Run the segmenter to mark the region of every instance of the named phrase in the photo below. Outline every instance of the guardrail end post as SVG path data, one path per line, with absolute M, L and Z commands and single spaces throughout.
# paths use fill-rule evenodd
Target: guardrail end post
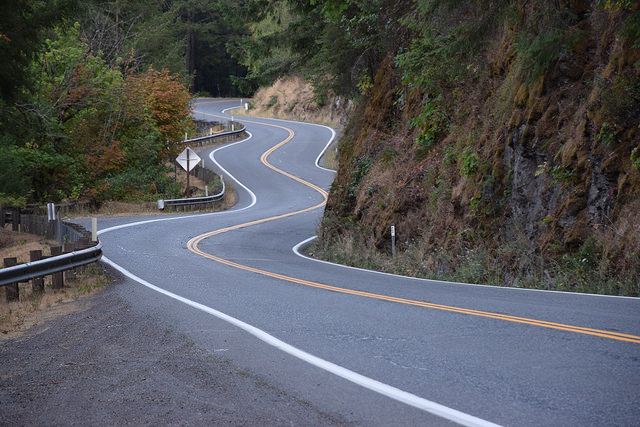
M 6 302 L 15 301 L 19 299 L 19 283 L 13 283 L 5 286 L 6 292 Z M 17 265 L 17 258 L 13 257 L 8 258 L 4 258 L 4 268 L 11 267 Z
M 165 206 L 165 201 L 163 199 L 159 199 L 157 203 L 158 203 L 158 209 L 160 210 L 164 210 Z

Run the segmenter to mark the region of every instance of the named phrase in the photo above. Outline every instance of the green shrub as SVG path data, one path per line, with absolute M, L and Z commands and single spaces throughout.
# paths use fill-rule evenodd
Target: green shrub
M 635 169 L 640 170 L 640 146 L 634 148 L 631 153 L 631 157 L 632 165 Z
M 361 181 L 368 172 L 372 164 L 371 159 L 367 156 L 361 156 L 355 160 L 355 167 L 351 175 L 351 181 L 347 184 L 346 189 L 350 197 L 356 197 Z
M 613 125 L 608 122 L 604 122 L 601 127 L 600 131 L 598 132 L 597 137 L 598 142 L 610 146 L 616 141 L 616 137 L 619 132 Z
M 467 177 L 469 177 L 474 174 L 477 170 L 479 166 L 479 158 L 477 153 L 470 148 L 466 147 L 461 156 L 462 165 L 459 172 Z
M 265 108 L 268 109 L 272 107 L 278 103 L 278 98 L 276 95 L 272 95 L 267 103 L 266 105 L 265 103 Z
M 569 52 L 573 47 L 584 35 L 585 31 L 571 26 L 577 22 L 577 17 L 566 5 L 558 7 L 547 4 L 541 6 L 516 36 L 515 51 L 523 60 L 523 67 L 528 83 L 531 83 L 539 78 L 563 55 Z
M 439 98 L 427 98 L 424 103 L 424 107 L 418 116 L 409 121 L 410 128 L 418 128 L 420 129 L 415 141 L 416 152 L 417 158 L 424 158 L 445 133 L 449 126 L 449 121 L 447 116 L 442 110 L 439 105 Z

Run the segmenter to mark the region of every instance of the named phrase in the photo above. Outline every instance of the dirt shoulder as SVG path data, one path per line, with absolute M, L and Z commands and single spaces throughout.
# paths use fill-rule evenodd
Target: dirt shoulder
M 0 425 L 69 425 L 78 424 L 103 425 L 223 425 L 341 425 L 341 421 L 321 413 L 314 408 L 235 368 L 227 361 L 198 348 L 186 337 L 162 328 L 151 318 L 135 314 L 115 290 L 117 286 L 128 286 L 116 272 L 110 272 L 112 280 L 102 291 L 78 300 L 62 303 L 62 313 L 34 326 L 17 337 L 0 336 L 0 357 L 4 364 L 0 378 Z

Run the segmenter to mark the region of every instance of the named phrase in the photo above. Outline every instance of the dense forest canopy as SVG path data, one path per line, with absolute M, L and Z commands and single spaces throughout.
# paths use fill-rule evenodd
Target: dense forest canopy
M 166 147 L 167 141 L 176 141 L 188 128 L 184 85 L 191 93 L 215 96 L 244 96 L 288 73 L 298 73 L 314 81 L 319 103 L 326 98 L 328 92 L 350 96 L 367 92 L 378 65 L 397 34 L 406 31 L 393 24 L 402 10 L 385 1 L 318 2 L 314 1 L 90 0 L 10 0 L 4 4 L 0 24 L 0 128 L 2 132 L 0 193 L 7 201 L 40 202 L 70 198 L 89 198 L 95 201 L 138 197 L 175 190 L 160 172 L 163 159 L 177 148 Z M 175 104 L 168 109 L 178 114 L 170 124 L 159 122 L 158 105 L 163 102 Z M 164 84 L 172 88 L 159 89 Z
M 0 26 L 0 197 L 7 203 L 43 202 L 82 198 L 99 202 L 103 200 L 148 200 L 159 194 L 176 195 L 178 190 L 166 173 L 164 164 L 180 147 L 180 141 L 191 128 L 190 93 L 206 93 L 216 96 L 232 96 L 242 94 L 232 81 L 235 76 L 245 76 L 244 68 L 226 52 L 227 43 L 243 31 L 242 25 L 233 27 L 237 21 L 226 21 L 223 14 L 230 12 L 222 2 L 206 2 L 189 0 L 159 1 L 131 0 L 92 0 L 80 2 L 76 0 L 10 0 L 3 4 Z

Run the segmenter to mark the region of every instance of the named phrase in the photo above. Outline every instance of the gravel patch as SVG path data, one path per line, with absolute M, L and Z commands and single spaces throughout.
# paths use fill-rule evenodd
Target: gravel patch
M 163 329 L 150 318 L 133 313 L 113 288 L 117 286 L 127 286 L 117 280 L 101 292 L 67 304 L 75 304 L 74 309 L 34 327 L 21 336 L 0 338 L 0 357 L 3 362 L 0 377 L 0 425 L 231 425 L 343 425 L 347 423 L 321 411 L 234 367 L 230 362 L 197 347 L 186 337 L 170 330 Z

